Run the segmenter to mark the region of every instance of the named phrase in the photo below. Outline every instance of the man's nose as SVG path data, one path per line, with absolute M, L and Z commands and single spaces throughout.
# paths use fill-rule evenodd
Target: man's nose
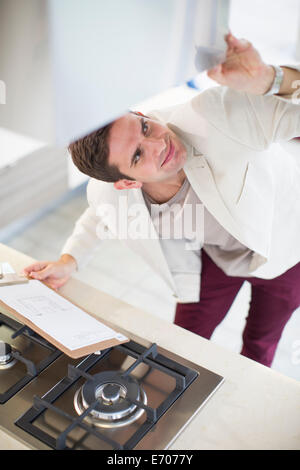
M 156 157 L 159 156 L 166 150 L 167 146 L 165 139 L 162 137 L 160 138 L 148 138 L 146 144 L 150 153 Z

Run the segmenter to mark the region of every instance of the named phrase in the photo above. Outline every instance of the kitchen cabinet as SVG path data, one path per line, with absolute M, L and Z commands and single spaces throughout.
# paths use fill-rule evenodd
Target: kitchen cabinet
M 48 206 L 60 198 L 68 190 L 68 178 L 67 155 L 65 150 L 51 147 L 42 142 L 23 135 L 18 134 L 0 127 L 1 154 L 0 171 L 0 197 L 1 201 L 0 214 L 0 230 L 7 226 Z

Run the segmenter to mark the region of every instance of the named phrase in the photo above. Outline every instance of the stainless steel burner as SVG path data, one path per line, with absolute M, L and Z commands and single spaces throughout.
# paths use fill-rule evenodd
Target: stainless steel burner
M 81 387 L 76 392 L 74 396 L 74 406 L 77 413 L 82 414 L 93 403 L 97 401 L 96 405 L 85 419 L 97 426 L 111 428 L 124 426 L 137 420 L 144 413 L 144 409 L 139 407 L 130 401 L 135 400 L 141 400 L 144 405 L 148 404 L 145 392 L 135 379 L 129 376 L 125 378 L 121 376 L 121 372 L 111 371 L 106 371 L 94 375 L 93 379 L 89 380 Z
M 103 351 L 101 355 L 92 354 L 78 360 L 73 360 L 51 347 L 40 338 L 35 338 L 17 322 L 0 314 L 0 324 L 1 341 L 10 345 L 12 352 L 1 343 L 1 361 L 5 367 L 13 365 L 12 358 L 17 360 L 15 366 L 7 370 L 1 370 L 0 417 L 0 427 L 5 436 L 11 436 L 29 448 L 42 450 L 57 449 L 96 450 L 118 449 L 157 450 L 169 448 L 191 420 L 223 382 L 223 378 L 212 372 L 141 338 L 135 338 L 138 342 L 132 340 L 128 343 Z M 122 331 L 126 336 L 131 337 L 128 332 Z
M 11 346 L 7 343 L 0 341 L 0 369 L 6 369 L 10 368 L 17 362 L 15 358 L 13 356 L 13 350 Z

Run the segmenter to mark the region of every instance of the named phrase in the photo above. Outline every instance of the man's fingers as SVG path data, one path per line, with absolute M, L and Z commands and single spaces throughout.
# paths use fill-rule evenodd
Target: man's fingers
M 22 272 L 23 273 L 26 275 L 28 275 L 32 272 L 34 272 L 39 271 L 43 269 L 47 266 L 48 262 L 46 261 L 42 261 L 40 262 L 36 262 L 24 268 Z
M 51 265 L 47 265 L 44 269 L 37 271 L 33 271 L 28 274 L 34 279 L 43 280 L 50 276 L 52 273 L 52 267 Z
M 235 37 L 230 33 L 225 37 L 226 42 L 230 49 L 234 50 L 236 52 L 241 52 L 248 48 L 251 44 L 248 40 L 241 38 L 243 39 L 239 39 Z
M 209 77 L 210 78 L 221 84 L 223 84 L 224 78 L 222 72 L 222 64 L 220 64 L 215 67 L 209 70 L 208 70 L 207 74 Z

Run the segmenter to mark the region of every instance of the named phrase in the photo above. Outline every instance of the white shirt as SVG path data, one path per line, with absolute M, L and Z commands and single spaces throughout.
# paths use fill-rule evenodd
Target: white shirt
M 181 302 L 198 302 L 201 274 L 201 248 L 203 248 L 211 258 L 227 275 L 233 276 L 250 277 L 249 268 L 253 252 L 238 241 L 225 230 L 202 204 L 186 178 L 181 188 L 170 200 L 162 204 L 157 204 L 148 194 L 143 191 L 143 196 L 153 222 L 159 236 L 160 243 L 177 288 Z M 189 224 L 190 228 L 187 234 L 184 228 L 184 209 L 190 204 Z M 201 205 L 203 218 L 197 220 L 196 206 Z M 181 238 L 177 237 L 181 234 Z

